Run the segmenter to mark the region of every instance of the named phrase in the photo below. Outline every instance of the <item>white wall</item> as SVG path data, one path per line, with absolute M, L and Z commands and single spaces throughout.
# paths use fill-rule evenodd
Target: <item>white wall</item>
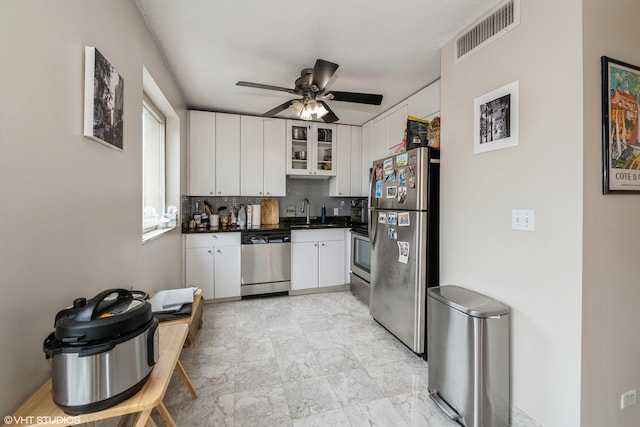
M 152 291 L 181 285 L 181 237 L 179 229 L 143 246 L 141 242 L 141 152 L 142 67 L 146 67 L 178 113 L 182 123 L 186 124 L 185 106 L 134 3 L 129 0 L 100 1 L 72 0 L 1 0 L 0 5 L 0 155 L 0 261 L 0 340 L 3 344 L 0 364 L 0 414 L 9 414 L 48 377 L 50 371 L 41 347 L 44 339 L 52 330 L 55 314 L 79 296 L 91 297 L 108 287 L 131 287 Z M 84 45 L 96 46 L 124 78 L 125 90 L 124 113 L 124 151 L 118 152 L 82 136 L 83 111 Z M 180 144 L 181 170 L 184 176 L 185 149 Z M 181 130 L 182 141 L 187 131 Z M 172 188 L 179 197 L 180 189 Z
M 441 113 L 442 117 L 441 174 L 441 284 L 459 284 L 497 299 L 511 306 L 511 403 L 546 427 L 580 425 L 581 264 L 582 230 L 582 113 L 581 2 L 577 0 L 562 1 L 546 0 L 532 1 L 522 0 L 521 5 L 521 25 L 458 63 L 454 64 L 454 44 L 452 40 L 441 49 Z M 473 155 L 473 103 L 475 98 L 517 80 L 519 84 L 519 145 L 513 148 Z M 511 226 L 511 209 L 535 209 L 535 232 L 512 231 Z
M 584 223 L 582 370 L 582 422 L 584 427 L 610 425 L 630 427 L 640 425 L 640 404 L 620 410 L 620 394 L 632 389 L 640 390 L 640 340 L 638 335 L 640 295 L 640 267 L 638 245 L 640 234 L 640 195 L 601 194 L 602 181 L 601 94 L 600 56 L 605 55 L 640 67 L 640 28 L 637 23 L 640 12 L 640 2 L 632 0 L 613 0 L 605 2 L 597 0 L 583 0 L 584 86 Z

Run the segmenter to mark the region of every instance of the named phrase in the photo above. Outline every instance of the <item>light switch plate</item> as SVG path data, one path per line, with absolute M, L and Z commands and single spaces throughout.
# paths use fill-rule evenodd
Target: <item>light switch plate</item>
M 512 209 L 512 229 L 522 231 L 534 231 L 535 225 L 534 210 L 530 210 Z

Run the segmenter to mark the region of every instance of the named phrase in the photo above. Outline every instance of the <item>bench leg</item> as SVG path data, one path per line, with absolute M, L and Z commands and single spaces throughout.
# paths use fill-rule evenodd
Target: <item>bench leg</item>
M 177 426 L 167 409 L 163 402 L 161 402 L 156 408 L 168 427 L 177 427 Z
M 138 413 L 134 421 L 134 427 L 142 427 L 146 426 L 149 420 L 151 420 L 150 416 L 151 412 L 151 409 L 147 409 L 149 410 L 145 410 Z
M 178 360 L 176 364 L 176 368 L 180 376 L 194 399 L 198 397 L 197 391 L 195 389 L 182 365 L 180 361 Z

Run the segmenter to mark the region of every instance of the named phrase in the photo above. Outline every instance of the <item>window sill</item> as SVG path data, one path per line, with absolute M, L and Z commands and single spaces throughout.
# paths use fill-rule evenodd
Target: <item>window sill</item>
M 176 226 L 172 226 L 174 227 L 170 227 L 162 229 L 157 229 L 144 233 L 142 237 L 142 243 L 145 244 L 160 237 L 161 236 L 177 228 Z

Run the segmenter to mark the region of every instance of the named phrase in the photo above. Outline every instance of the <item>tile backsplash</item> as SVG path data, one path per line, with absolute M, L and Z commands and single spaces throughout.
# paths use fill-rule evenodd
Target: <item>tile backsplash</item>
M 279 202 L 279 217 L 287 217 L 287 207 L 295 206 L 295 216 L 300 217 L 307 216 L 300 210 L 306 197 L 310 202 L 310 216 L 315 217 L 320 217 L 322 204 L 326 207 L 327 216 L 334 216 L 334 208 L 338 208 L 338 216 L 349 216 L 351 200 L 360 198 L 347 198 L 329 197 L 329 180 L 297 179 L 287 178 L 286 187 L 286 197 L 272 197 Z M 242 205 L 259 204 L 263 198 L 257 197 L 244 197 L 240 196 L 228 197 L 213 196 L 209 197 L 187 196 L 182 196 L 181 205 L 182 220 L 192 219 L 198 205 L 200 211 L 204 210 L 204 201 L 212 205 L 215 212 L 222 206 L 238 208 Z

